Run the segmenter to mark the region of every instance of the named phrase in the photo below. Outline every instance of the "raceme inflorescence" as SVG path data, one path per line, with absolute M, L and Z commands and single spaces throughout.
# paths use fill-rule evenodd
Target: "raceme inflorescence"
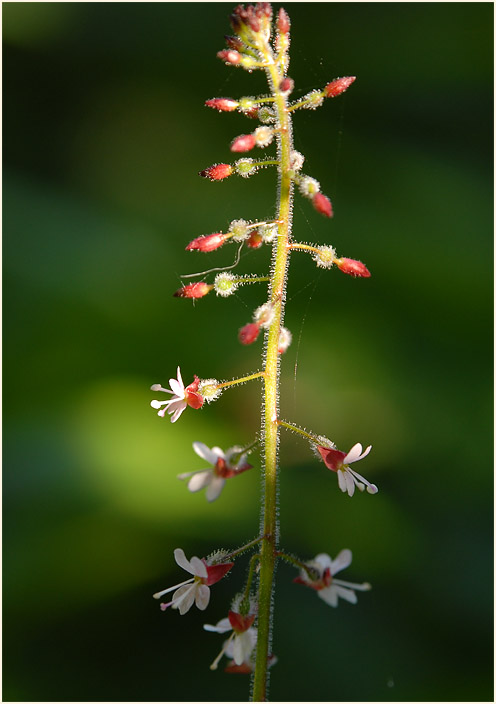
M 263 480 L 259 536 L 234 550 L 217 550 L 207 557 L 187 559 L 181 547 L 174 550 L 175 563 L 189 574 L 187 579 L 154 595 L 157 600 L 172 592 L 171 599 L 160 604 L 162 610 L 175 609 L 183 616 L 194 606 L 204 611 L 210 602 L 210 588 L 227 575 L 240 557 L 251 552 L 244 587 L 234 598 L 215 625 L 205 624 L 206 631 L 228 635 L 210 667 L 216 670 L 223 657 L 227 658 L 226 672 L 252 673 L 252 700 L 267 700 L 268 669 L 278 660 L 272 649 L 273 578 L 277 562 L 284 559 L 298 571 L 294 581 L 315 591 L 325 603 L 335 608 L 341 599 L 355 604 L 358 592 L 370 589 L 370 584 L 346 582 L 335 576 L 351 564 L 352 552 L 342 548 L 333 560 L 327 552 L 303 559 L 281 549 L 277 513 L 278 483 L 278 447 L 281 428 L 302 436 L 324 466 L 336 475 L 339 489 L 352 498 L 356 489 L 374 494 L 379 490 L 352 467 L 372 450 L 357 443 L 347 452 L 339 450 L 329 438 L 306 430 L 279 416 L 279 387 L 280 359 L 291 343 L 292 333 L 283 325 L 290 255 L 296 252 L 308 252 L 320 269 L 337 269 L 353 277 L 369 278 L 370 272 L 362 262 L 337 255 L 333 246 L 297 242 L 292 235 L 292 208 L 296 191 L 310 201 L 317 214 L 332 219 L 334 207 L 317 180 L 303 171 L 305 157 L 293 147 L 292 119 L 297 110 L 314 109 L 344 93 L 356 79 L 353 75 L 335 79 L 297 99 L 291 100 L 295 82 L 288 76 L 291 19 L 282 7 L 275 15 L 269 2 L 236 7 L 230 18 L 233 34 L 226 37 L 227 48 L 217 54 L 226 65 L 267 74 L 268 90 L 263 96 L 219 97 L 206 100 L 206 106 L 222 113 L 237 111 L 259 126 L 231 140 L 230 151 L 243 156 L 231 163 L 217 163 L 202 170 L 199 175 L 214 182 L 237 176 L 247 179 L 263 168 L 275 168 L 277 175 L 276 207 L 273 217 L 249 220 L 239 218 L 232 221 L 225 231 L 197 236 L 185 248 L 194 253 L 212 252 L 234 242 L 239 251 L 269 247 L 272 257 L 269 274 L 236 275 L 230 266 L 220 270 L 211 280 L 200 280 L 183 285 L 174 296 L 196 300 L 213 292 L 225 298 L 248 284 L 267 284 L 267 296 L 254 311 L 251 319 L 239 329 L 238 338 L 242 345 L 250 345 L 263 336 L 262 369 L 230 381 L 197 377 L 185 386 L 179 366 L 167 389 L 155 383 L 151 390 L 169 395 L 150 402 L 162 418 L 167 413 L 174 424 L 188 408 L 198 410 L 218 399 L 224 390 L 257 379 L 262 382 L 261 430 L 248 445 L 235 445 L 225 450 L 195 441 L 192 448 L 205 464 L 201 469 L 180 474 L 190 492 L 204 491 L 207 502 L 218 500 L 226 482 L 253 468 L 250 456 L 258 450 Z M 276 153 L 260 157 L 243 155 L 274 147 Z

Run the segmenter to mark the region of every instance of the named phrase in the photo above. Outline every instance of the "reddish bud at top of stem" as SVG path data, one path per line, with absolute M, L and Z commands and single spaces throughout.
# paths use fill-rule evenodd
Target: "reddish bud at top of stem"
M 241 54 L 237 51 L 228 49 L 229 50 L 222 50 L 217 53 L 217 57 L 219 58 L 227 63 L 236 65 L 240 63 L 242 58 Z
M 204 170 L 199 172 L 199 175 L 214 181 L 217 180 L 222 180 L 228 177 L 233 173 L 233 169 L 231 165 L 227 164 L 216 164 Z
M 286 11 L 281 7 L 278 14 L 277 21 L 277 28 L 280 33 L 285 34 L 289 33 L 290 27 L 290 19 Z
M 222 233 L 216 233 L 209 235 L 203 235 L 198 237 L 190 242 L 185 249 L 188 251 L 197 250 L 204 252 L 208 252 L 213 251 L 221 246 L 225 241 L 227 236 Z
M 238 337 L 240 342 L 245 345 L 249 345 L 256 341 L 260 331 L 260 325 L 257 323 L 249 323 L 240 329 Z
M 224 111 L 234 111 L 239 105 L 238 101 L 228 98 L 213 98 L 205 101 L 205 105 L 221 112 Z
M 209 293 L 213 289 L 213 285 L 209 285 L 204 282 L 197 282 L 195 283 L 189 284 L 176 291 L 173 295 L 175 297 L 179 297 L 195 299 L 203 297 Z
M 258 248 L 262 245 L 263 241 L 263 237 L 259 234 L 257 230 L 253 230 L 255 231 L 252 231 L 249 237 L 246 241 L 247 246 L 254 249 Z
M 347 90 L 352 83 L 356 80 L 356 76 L 350 76 L 337 79 L 327 84 L 324 89 L 325 96 L 333 98 L 341 94 Z
M 250 150 L 255 147 L 256 143 L 256 138 L 251 134 L 247 135 L 241 135 L 234 139 L 231 144 L 230 148 L 232 152 L 245 152 Z
M 312 201 L 314 207 L 316 211 L 325 216 L 330 218 L 333 217 L 333 211 L 331 201 L 326 196 L 319 192 L 314 194 Z
M 287 77 L 283 79 L 279 85 L 279 89 L 280 91 L 285 93 L 289 93 L 293 90 L 294 86 L 294 80 L 289 77 Z
M 363 263 L 359 261 L 347 258 L 342 258 L 335 260 L 335 262 L 339 269 L 344 273 L 351 275 L 355 277 L 363 277 L 367 278 L 371 276 L 371 273 Z

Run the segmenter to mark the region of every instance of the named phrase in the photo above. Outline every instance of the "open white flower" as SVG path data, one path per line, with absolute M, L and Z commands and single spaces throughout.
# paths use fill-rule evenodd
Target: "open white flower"
M 333 607 L 337 606 L 339 597 L 353 604 L 357 603 L 357 597 L 354 591 L 367 591 L 371 589 L 371 585 L 367 583 L 358 584 L 345 581 L 338 579 L 334 579 L 334 575 L 346 568 L 352 563 L 352 552 L 348 549 L 343 549 L 333 561 L 328 554 L 322 553 L 316 556 L 313 560 L 306 563 L 308 567 L 315 571 L 316 575 L 315 579 L 312 579 L 306 570 L 302 569 L 300 575 L 294 581 L 305 585 L 317 591 L 320 598 Z
M 241 454 L 242 448 L 237 446 L 230 448 L 225 452 L 219 447 L 210 448 L 201 442 L 193 442 L 193 448 L 196 454 L 210 464 L 212 468 L 179 474 L 178 478 L 182 480 L 189 478 L 188 487 L 189 491 L 194 493 L 205 488 L 207 501 L 211 502 L 218 498 L 227 479 L 235 476 L 253 467 L 246 462 L 246 454 Z
M 376 494 L 378 490 L 377 486 L 368 482 L 364 477 L 354 470 L 350 469 L 349 465 L 362 459 L 368 455 L 372 446 L 368 446 L 362 453 L 362 444 L 356 443 L 347 454 L 338 450 L 317 445 L 316 449 L 321 456 L 326 466 L 331 470 L 337 473 L 339 487 L 343 492 L 347 492 L 350 497 L 354 495 L 355 485 L 361 492 L 366 488 L 368 493 L 372 494 Z
M 180 368 L 178 365 L 177 370 L 177 379 L 170 379 L 169 382 L 171 389 L 167 389 L 158 384 L 151 385 L 151 390 L 164 392 L 174 395 L 171 399 L 163 401 L 156 400 L 152 400 L 150 404 L 152 408 L 158 409 L 158 415 L 164 418 L 166 411 L 171 417 L 171 422 L 176 422 L 188 405 L 195 409 L 201 408 L 204 402 L 203 398 L 198 392 L 198 388 L 200 381 L 196 374 L 194 381 L 185 388 L 181 375 Z
M 229 611 L 228 617 L 220 620 L 215 626 L 207 624 L 204 625 L 204 629 L 210 632 L 225 633 L 232 630 L 233 632 L 228 640 L 224 642 L 222 649 L 210 667 L 213 670 L 217 669 L 218 663 L 224 654 L 228 657 L 233 659 L 236 666 L 241 666 L 249 661 L 257 640 L 257 629 L 251 626 L 255 618 L 255 614 L 249 614 L 244 616 L 234 611 Z
M 181 615 L 185 614 L 195 602 L 198 609 L 203 610 L 207 608 L 210 597 L 210 586 L 220 580 L 232 567 L 234 563 L 230 562 L 209 565 L 206 560 L 202 560 L 195 556 L 188 561 L 182 548 L 176 548 L 174 552 L 174 557 L 178 565 L 194 576 L 187 580 L 154 594 L 152 598 L 159 599 L 166 594 L 174 591 L 171 602 L 159 605 L 163 611 L 170 607 L 179 610 Z

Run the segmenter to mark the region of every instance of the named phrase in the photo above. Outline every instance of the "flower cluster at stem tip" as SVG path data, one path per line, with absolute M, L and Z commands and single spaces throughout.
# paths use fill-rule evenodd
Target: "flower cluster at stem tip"
M 253 468 L 247 457 L 258 448 L 265 461 L 261 463 L 265 490 L 260 535 L 232 552 L 218 551 L 207 557 L 187 559 L 181 547 L 174 550 L 174 560 L 190 577 L 153 595 L 157 600 L 172 592 L 171 600 L 160 604 L 162 611 L 177 610 L 182 617 L 194 606 L 203 611 L 210 603 L 210 588 L 229 574 L 240 556 L 253 550 L 244 587 L 215 625 L 204 624 L 205 631 L 229 635 L 210 667 L 214 671 L 223 657 L 227 658 L 226 672 L 254 673 L 254 697 L 264 699 L 267 668 L 276 663 L 276 656 L 269 650 L 272 582 L 275 561 L 280 558 L 299 571 L 293 581 L 314 591 L 327 604 L 335 608 L 340 600 L 356 605 L 358 592 L 370 590 L 370 584 L 343 581 L 335 576 L 352 564 L 352 552 L 343 548 L 334 559 L 324 552 L 305 562 L 278 549 L 277 510 L 277 447 L 281 427 L 302 436 L 319 460 L 337 476 L 339 490 L 352 498 L 357 490 L 375 495 L 379 489 L 350 466 L 370 455 L 371 444 L 364 451 L 360 442 L 344 453 L 330 440 L 279 418 L 278 407 L 280 358 L 293 342 L 290 330 L 283 325 L 286 299 L 287 266 L 294 251 L 308 252 L 319 269 L 336 269 L 354 278 L 368 279 L 372 274 L 362 261 L 338 256 L 332 244 L 311 244 L 294 240 L 290 225 L 294 194 L 309 200 L 315 212 L 329 220 L 334 217 L 334 206 L 316 178 L 302 172 L 305 156 L 293 148 L 291 121 L 297 110 L 313 110 L 348 91 L 356 76 L 338 77 L 300 97 L 293 97 L 297 86 L 288 74 L 291 21 L 283 7 L 275 15 L 270 2 L 236 6 L 230 17 L 233 34 L 225 37 L 227 46 L 216 55 L 228 66 L 267 73 L 269 93 L 258 96 L 216 97 L 206 100 L 204 105 L 221 113 L 238 113 L 261 124 L 231 139 L 230 152 L 238 155 L 275 146 L 275 153 L 259 157 L 243 156 L 231 163 L 219 162 L 200 170 L 200 176 L 215 183 L 237 176 L 248 179 L 262 169 L 275 168 L 278 179 L 276 211 L 250 220 L 236 216 L 220 231 L 194 236 L 184 249 L 202 258 L 234 243 L 237 249 L 235 264 L 188 276 L 196 279 L 217 272 L 213 277 L 184 284 L 172 295 L 196 301 L 215 291 L 217 297 L 227 298 L 248 284 L 267 284 L 266 293 L 246 324 L 237 330 L 238 340 L 244 347 L 264 338 L 263 369 L 229 381 L 193 376 L 193 381 L 185 385 L 178 365 L 176 378 L 169 379 L 169 389 L 155 383 L 150 390 L 170 395 L 164 400 L 151 400 L 151 405 L 162 419 L 167 413 L 174 424 L 186 409 L 200 410 L 218 398 L 224 390 L 259 378 L 263 384 L 262 432 L 248 444 L 236 444 L 225 450 L 195 440 L 192 451 L 206 464 L 197 469 L 188 467 L 177 475 L 192 495 L 203 491 L 209 505 L 219 498 L 227 482 Z M 234 274 L 242 254 L 267 246 L 272 251 L 272 266 L 268 274 Z M 269 583 L 269 591 L 261 594 L 264 583 Z

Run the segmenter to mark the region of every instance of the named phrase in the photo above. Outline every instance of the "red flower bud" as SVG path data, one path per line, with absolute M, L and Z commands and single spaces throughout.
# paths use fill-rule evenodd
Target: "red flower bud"
M 233 173 L 233 169 L 231 165 L 227 164 L 216 164 L 204 170 L 199 172 L 199 175 L 203 177 L 208 178 L 213 181 L 218 180 L 222 180 L 228 177 Z
M 215 233 L 210 235 L 203 235 L 196 238 L 189 243 L 185 249 L 188 251 L 197 250 L 204 252 L 208 252 L 213 251 L 223 245 L 227 237 L 224 233 Z
M 285 34 L 289 33 L 290 27 L 290 19 L 286 11 L 281 7 L 279 10 L 277 21 L 277 28 L 280 33 Z
M 173 295 L 175 297 L 179 297 L 195 299 L 203 297 L 209 293 L 213 289 L 213 285 L 209 285 L 204 282 L 197 282 L 195 283 L 189 284 L 176 291 Z
M 283 79 L 279 85 L 279 89 L 280 91 L 285 93 L 289 93 L 293 90 L 294 86 L 294 80 L 289 77 L 287 77 Z
M 227 46 L 231 49 L 241 52 L 244 47 L 242 40 L 238 37 L 227 35 L 224 36 Z
M 217 57 L 229 64 L 238 65 L 241 61 L 242 57 L 239 52 L 234 50 L 229 49 L 227 50 L 222 50 L 217 53 Z
M 356 76 L 350 76 L 337 79 L 327 84 L 324 89 L 325 96 L 333 98 L 341 94 L 347 90 L 352 83 L 356 80 Z
M 235 633 L 241 633 L 249 629 L 252 625 L 255 619 L 255 614 L 243 615 L 237 612 L 229 611 L 228 614 L 228 618 L 231 626 Z
M 355 277 L 363 277 L 367 278 L 371 276 L 371 274 L 367 268 L 362 262 L 355 260 L 347 258 L 341 258 L 334 261 L 341 271 L 347 274 L 351 275 Z
M 247 241 L 246 242 L 247 246 L 254 249 L 258 248 L 262 245 L 263 241 L 263 239 L 261 235 L 255 229 L 250 235 Z
M 239 103 L 233 99 L 227 98 L 213 98 L 205 101 L 205 105 L 221 112 L 224 111 L 234 111 L 238 107 Z
M 256 341 L 260 331 L 260 325 L 257 323 L 249 323 L 240 329 L 238 337 L 240 342 L 245 345 L 249 345 Z
M 326 196 L 319 192 L 318 192 L 313 195 L 312 201 L 313 205 L 317 212 L 329 218 L 333 217 L 333 211 L 331 201 Z
M 241 135 L 233 140 L 231 144 L 230 148 L 232 152 L 245 152 L 251 150 L 256 144 L 256 140 L 253 134 L 247 135 Z

